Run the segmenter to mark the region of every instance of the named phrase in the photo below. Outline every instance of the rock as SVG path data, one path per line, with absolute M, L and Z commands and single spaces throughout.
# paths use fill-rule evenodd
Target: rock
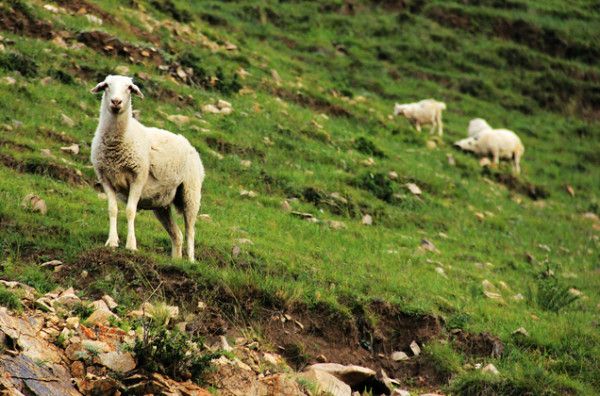
M 85 320 L 90 326 L 95 325 L 102 325 L 106 326 L 110 324 L 110 319 L 113 318 L 117 319 L 116 315 L 107 309 L 97 309 Z
M 80 321 L 79 317 L 75 316 L 76 317 L 70 317 L 66 319 L 66 328 L 71 329 L 77 329 L 79 326 Z
M 75 294 L 73 288 L 70 288 L 60 294 L 58 298 L 54 300 L 53 305 L 55 303 L 66 306 L 67 307 L 72 307 L 77 304 L 81 302 L 80 298 L 76 295 Z
M 371 215 L 367 214 L 366 214 L 362 216 L 361 223 L 364 225 L 372 225 L 373 223 L 373 219 Z
M 52 303 L 49 299 L 45 297 L 41 297 L 35 301 L 35 306 L 41 310 L 45 312 L 53 312 L 55 311 L 53 307 L 52 308 Z
M 274 354 L 270 353 L 264 353 L 263 356 L 264 361 L 274 366 L 276 366 L 280 364 L 282 362 L 280 357 Z
M 232 108 L 232 104 L 224 100 L 220 99 L 219 99 L 216 104 L 217 108 L 221 110 L 225 108 Z
M 113 371 L 121 374 L 126 373 L 134 369 L 135 369 L 136 365 L 135 361 L 130 353 L 126 352 L 114 351 L 115 352 L 102 353 L 98 355 L 98 359 L 101 364 L 106 367 Z
M 574 188 L 570 185 L 566 185 L 566 190 L 571 197 L 575 197 L 575 192 Z
M 406 186 L 410 192 L 414 195 L 421 195 L 422 193 L 421 189 L 415 184 L 413 183 L 407 183 Z
M 365 160 L 362 160 L 361 163 L 362 165 L 369 166 L 374 166 L 376 164 L 373 158 L 371 157 L 370 157 Z
M 570 294 L 575 297 L 581 297 L 585 294 L 579 290 L 575 288 L 571 288 L 568 290 L 569 294 Z
M 71 128 L 75 126 L 75 121 L 74 121 L 64 113 L 61 113 L 61 121 L 63 124 L 64 125 Z
M 292 208 L 290 204 L 287 200 L 284 200 L 281 204 L 281 209 L 284 211 L 289 212 L 293 209 Z
M 105 303 L 109 310 L 111 310 L 111 311 L 118 307 L 118 305 L 111 296 L 107 295 L 103 295 L 105 296 L 102 296 L 102 301 Z
M 77 155 L 80 151 L 79 145 L 77 144 L 71 144 L 73 145 L 61 147 L 60 150 L 66 153 L 71 153 L 69 154 Z
M 198 217 L 200 220 L 208 223 L 212 222 L 212 219 L 210 215 L 208 214 L 200 214 Z
M 479 160 L 480 167 L 487 167 L 491 166 L 491 162 L 488 157 L 484 157 Z
M 398 173 L 394 171 L 390 171 L 389 173 L 388 171 L 388 178 L 392 180 L 397 180 L 398 178 Z
M 326 371 L 311 369 L 304 373 L 303 372 L 303 377 L 307 380 L 315 383 L 316 384 L 320 394 L 327 394 L 333 396 L 351 396 L 352 391 L 350 386 Z
M 94 340 L 83 340 L 81 343 L 81 349 L 90 352 L 94 354 L 106 353 L 111 352 L 111 348 L 110 347 L 106 342 Z
M 85 14 L 84 16 L 87 20 L 89 22 L 97 25 L 101 25 L 103 24 L 103 20 L 100 18 L 94 15 L 89 14 Z M 127 75 L 129 73 L 118 73 L 121 74 Z
M 447 274 L 446 276 L 445 271 L 442 267 L 436 267 L 435 270 L 438 274 L 442 276 L 447 278 Z
M 48 76 L 46 77 L 45 77 L 40 80 L 40 84 L 43 86 L 47 86 L 48 85 L 53 81 L 52 77 Z
M 95 310 L 101 310 L 110 311 L 109 307 L 108 306 L 104 300 L 100 299 L 101 300 L 95 300 L 95 301 L 91 303 L 91 307 Z
M 529 333 L 527 331 L 524 327 L 519 327 L 510 334 L 517 336 L 522 336 L 529 337 Z
M 406 390 L 395 388 L 391 394 L 391 396 L 410 396 L 410 392 Z
M 124 65 L 119 65 L 114 68 L 115 73 L 119 75 L 124 75 L 126 76 L 130 74 L 130 70 L 128 66 Z
M 354 365 L 344 365 L 336 363 L 319 363 L 311 365 L 307 368 L 307 372 L 312 370 L 329 373 L 347 384 L 353 386 L 375 377 L 376 373 L 371 369 Z
M 582 215 L 582 216 L 584 219 L 591 220 L 595 222 L 599 222 L 600 221 L 600 217 L 594 213 L 592 212 L 587 212 L 583 214 Z
M 279 74 L 276 69 L 271 69 L 271 75 L 272 77 L 274 82 L 278 85 L 280 84 L 282 80 Z
M 16 84 L 16 79 L 12 77 L 8 76 L 4 76 L 0 81 L 2 81 L 3 84 L 8 85 L 12 85 Z
M 428 140 L 426 143 L 426 147 L 431 150 L 435 149 L 437 146 L 436 142 L 432 140 Z
M 329 227 L 333 229 L 333 230 L 337 230 L 346 229 L 346 225 L 344 222 L 333 220 L 329 220 L 328 223 Z
M 416 342 L 417 341 L 412 341 L 409 347 L 412 352 L 414 356 L 419 356 L 421 352 L 421 348 L 419 346 Z
M 205 113 L 219 114 L 221 111 L 219 108 L 212 104 L 209 104 L 202 106 L 201 110 Z
M 26 209 L 39 213 L 46 216 L 48 210 L 45 201 L 38 196 L 34 194 L 28 194 L 22 199 L 21 206 Z
M 453 154 L 447 154 L 447 161 L 450 166 L 455 166 L 456 164 L 456 162 L 453 156 L 451 155 Z
M 42 263 L 40 266 L 43 267 L 48 268 L 52 268 L 63 264 L 63 262 L 59 260 L 53 260 Z
M 257 193 L 251 190 L 241 190 L 240 192 L 240 196 L 244 197 L 253 198 L 257 197 L 258 195 Z
M 520 293 L 513 295 L 512 298 L 515 301 L 522 301 L 526 298 Z
M 71 375 L 75 378 L 83 378 L 85 375 L 85 366 L 82 362 L 77 360 L 72 363 L 70 368 L 71 370 Z
M 198 301 L 197 308 L 198 310 L 202 311 L 206 309 L 207 308 L 207 304 L 206 303 L 202 301 Z
M 237 243 L 239 243 L 241 245 L 247 244 L 250 245 L 254 245 L 253 241 L 249 239 L 245 238 L 239 238 L 238 240 L 237 238 Z
M 422 250 L 434 252 L 438 252 L 437 248 L 436 247 L 432 242 L 427 239 L 422 239 L 421 242 L 420 246 Z
M 189 123 L 190 119 L 191 118 L 185 115 L 170 115 L 166 118 L 170 121 L 174 123 L 179 126 Z
M 487 365 L 481 370 L 484 373 L 489 373 L 493 375 L 499 375 L 500 373 L 496 367 L 492 364 L 491 363 Z
M 484 214 L 480 212 L 476 212 L 475 215 L 475 216 L 478 220 L 483 221 L 485 219 L 485 215 Z
M 396 361 L 400 361 L 409 360 L 409 356 L 404 352 L 400 351 L 395 351 L 390 356 L 392 360 Z
M 221 336 L 219 337 L 220 343 L 220 348 L 225 351 L 228 352 L 232 352 L 233 350 L 233 349 L 229 344 L 225 336 Z
M 240 163 L 241 166 L 245 168 L 250 168 L 252 164 L 253 163 L 249 160 L 241 160 Z

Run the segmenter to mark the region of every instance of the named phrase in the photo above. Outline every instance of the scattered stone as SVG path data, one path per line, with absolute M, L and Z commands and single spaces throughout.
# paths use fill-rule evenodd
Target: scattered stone
M 75 316 L 74 317 L 70 317 L 66 319 L 66 327 L 73 330 L 78 328 L 79 327 L 80 321 L 79 317 Z
M 0 80 L 3 84 L 8 85 L 15 85 L 16 83 L 16 79 L 12 77 L 8 76 L 5 76 Z
M 375 377 L 376 373 L 372 369 L 354 365 L 344 365 L 336 363 L 319 363 L 311 365 L 307 369 L 307 371 L 315 371 L 326 372 L 334 376 L 340 380 L 351 386 L 354 386 L 367 380 Z
M 367 214 L 366 214 L 362 216 L 362 218 L 361 223 L 364 225 L 372 225 L 373 223 L 373 219 L 371 215 Z
M 241 166 L 245 168 L 250 168 L 252 164 L 253 163 L 249 160 L 241 160 L 240 163 Z
M 253 198 L 257 197 L 258 195 L 257 193 L 251 190 L 241 190 L 240 192 L 240 196 L 244 197 Z
M 26 209 L 39 213 L 46 216 L 48 210 L 45 201 L 38 196 L 34 194 L 28 194 L 22 199 L 21 206 Z
M 189 116 L 177 114 L 178 115 L 169 115 L 167 118 L 169 121 L 174 123 L 179 126 L 189 123 L 190 119 L 190 117 Z
M 434 252 L 438 252 L 438 250 L 434 244 L 430 241 L 427 239 L 422 239 L 421 242 L 420 246 L 422 250 Z
M 290 204 L 287 200 L 284 200 L 281 205 L 281 209 L 286 212 L 291 212 L 292 208 Z
M 441 267 L 436 267 L 435 270 L 438 274 L 446 278 L 447 278 L 447 276 L 444 269 Z
M 392 180 L 397 180 L 399 176 L 398 177 L 398 173 L 394 171 L 390 171 L 389 173 L 388 171 L 388 178 Z
M 63 124 L 64 125 L 71 128 L 75 126 L 75 121 L 74 121 L 69 117 L 63 113 L 61 113 L 61 121 Z
M 415 184 L 413 183 L 407 183 L 406 186 L 410 192 L 414 195 L 421 195 L 422 193 L 421 189 Z
M 57 299 L 55 299 L 53 303 L 55 303 L 69 307 L 71 307 L 75 305 L 76 304 L 81 302 L 80 298 L 76 295 L 75 294 L 73 288 L 69 288 L 62 293 L 60 295 Z
M 128 66 L 124 65 L 119 65 L 115 67 L 115 73 L 119 75 L 128 75 L 130 74 L 130 70 Z
M 219 99 L 216 104 L 217 108 L 221 110 L 227 108 L 232 108 L 232 104 L 224 100 L 220 99 Z
M 484 214 L 480 212 L 476 212 L 475 215 L 475 216 L 478 220 L 483 221 L 485 219 L 485 215 Z
M 410 359 L 408 355 L 404 352 L 400 351 L 396 351 L 391 354 L 391 359 L 395 361 L 401 361 L 408 360 Z
M 239 246 L 235 245 L 232 248 L 232 257 L 235 258 L 239 257 L 239 256 L 241 253 L 241 248 Z
M 71 375 L 75 378 L 82 378 L 86 375 L 84 363 L 78 360 L 77 360 L 72 363 L 70 368 L 71 370 Z
M 108 295 L 104 295 L 103 297 L 102 295 L 102 301 L 104 301 L 109 309 L 111 311 L 118 307 L 118 305 L 112 297 Z
M 519 327 L 511 333 L 513 335 L 529 337 L 529 333 L 527 331 L 524 327 Z
M 201 110 L 205 113 L 219 114 L 221 110 L 214 105 L 212 104 L 208 104 L 203 106 L 202 106 Z
M 79 145 L 77 144 L 71 144 L 73 145 L 61 147 L 60 150 L 66 153 L 72 154 L 75 155 L 79 154 L 80 150 Z
M 319 394 L 329 394 L 333 396 L 351 396 L 352 391 L 350 386 L 326 371 L 310 369 L 302 375 L 304 378 L 316 384 L 319 392 Z
M 591 220 L 595 222 L 600 222 L 600 218 L 599 216 L 592 212 L 587 212 L 582 215 L 582 217 L 585 219 Z
M 455 158 L 450 154 L 447 154 L 447 161 L 450 166 L 455 166 L 456 164 Z
M 41 264 L 41 267 L 50 268 L 52 268 L 63 264 L 63 262 L 59 260 L 50 260 L 52 261 L 48 261 Z
M 391 396 L 410 396 L 410 392 L 409 391 L 397 388 L 396 389 L 395 388 L 391 394 Z
M 571 288 L 567 291 L 573 296 L 577 297 L 581 297 L 585 294 L 583 292 L 575 288 Z
M 484 373 L 489 373 L 493 375 L 499 375 L 500 373 L 496 367 L 492 364 L 491 363 L 483 367 L 481 371 Z
M 503 299 L 501 295 L 498 291 L 496 287 L 489 281 L 485 278 L 482 282 L 483 292 L 485 296 L 491 299 L 497 300 L 499 301 L 503 301 Z
M 365 160 L 362 160 L 361 163 L 362 165 L 367 166 L 374 166 L 376 164 L 373 158 L 371 157 L 370 157 Z
M 202 301 L 198 301 L 197 308 L 198 310 L 202 311 L 206 309 L 207 308 L 207 304 L 206 303 Z
M 574 188 L 570 185 L 566 185 L 566 190 L 571 197 L 575 197 L 575 192 Z
M 437 146 L 436 142 L 432 140 L 428 140 L 426 143 L 426 147 L 431 150 L 435 149 Z
M 346 225 L 344 222 L 340 221 L 333 220 L 329 220 L 328 223 L 329 227 L 334 230 L 337 230 L 346 229 Z
M 219 337 L 220 343 L 220 348 L 225 351 L 228 352 L 232 352 L 233 350 L 233 349 L 229 344 L 225 336 L 224 337 L 223 335 Z
M 421 352 L 421 348 L 419 346 L 416 342 L 417 341 L 412 341 L 409 347 L 412 352 L 414 355 L 415 356 L 419 356 Z
M 86 323 L 90 325 L 101 325 L 108 326 L 111 318 L 118 318 L 115 314 L 108 310 L 101 309 L 97 309 L 86 319 Z
M 279 74 L 276 69 L 271 69 L 271 75 L 275 83 L 278 85 L 280 84 L 282 80 Z

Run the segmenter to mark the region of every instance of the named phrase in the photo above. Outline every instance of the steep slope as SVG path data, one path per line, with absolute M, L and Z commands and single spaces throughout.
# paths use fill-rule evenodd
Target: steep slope
M 81 284 L 81 270 L 93 275 L 83 283 L 88 294 L 110 291 L 122 304 L 134 306 L 159 286 L 164 298 L 192 306 L 199 300 L 213 300 L 236 325 L 251 324 L 276 346 L 283 339 L 265 321 L 271 311 L 292 312 L 314 321 L 312 331 L 291 340 L 288 348 L 300 367 L 324 349 L 332 362 L 385 354 L 366 363 L 386 368 L 399 378 L 426 377 L 424 387 L 447 386 L 460 394 L 591 393 L 600 387 L 600 340 L 597 329 L 599 296 L 600 74 L 600 9 L 587 1 L 428 1 L 220 2 L 146 1 L 50 2 L 14 0 L 1 4 L 0 103 L 0 246 L 2 278 L 23 280 L 45 293 L 56 284 Z M 98 99 L 87 91 L 108 73 L 134 74 L 147 99 L 133 103 L 143 122 L 184 134 L 200 150 L 207 172 L 202 212 L 211 215 L 198 224 L 198 265 L 168 260 L 169 238 L 149 212 L 137 217 L 138 254 L 111 262 L 111 254 L 101 249 L 107 234 L 106 210 L 89 165 L 89 146 L 97 118 Z M 480 167 L 476 158 L 456 151 L 451 143 L 465 135 L 467 122 L 476 116 L 518 132 L 526 147 L 522 176 L 515 180 L 506 164 L 495 170 Z M 414 132 L 406 121 L 390 117 L 394 101 L 409 102 L 432 96 L 447 103 L 443 140 Z M 501 357 L 477 356 L 452 335 L 451 329 L 496 335 L 506 345 Z M 412 340 L 431 345 L 422 361 L 391 363 L 387 356 L 394 350 L 407 350 Z M 44 198 L 49 210 L 46 216 L 22 208 L 21 201 L 30 192 Z M 202 107 L 219 99 L 231 101 L 234 111 L 229 115 L 203 113 Z M 37 266 L 48 258 L 66 262 L 72 270 L 57 276 Z M 185 289 L 167 285 L 171 266 L 186 272 Z M 487 376 L 468 367 L 493 361 L 502 376 Z M 82 150 L 74 156 L 59 148 L 77 142 Z M 583 296 L 564 308 L 570 287 Z M 307 222 L 288 209 L 313 215 L 319 222 Z M 144 265 L 165 270 L 144 278 Z M 524 326 L 530 335 L 523 339 L 510 334 Z M 405 184 L 418 185 L 423 193 L 414 196 Z M 361 355 L 334 355 L 344 347 Z M 363 225 L 363 215 L 371 215 L 373 225 Z M 169 116 L 177 114 L 187 116 L 171 122 Z

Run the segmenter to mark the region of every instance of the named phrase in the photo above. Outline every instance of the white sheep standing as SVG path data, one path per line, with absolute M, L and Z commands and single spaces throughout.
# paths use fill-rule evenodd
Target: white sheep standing
M 487 122 L 487 121 L 481 118 L 475 118 L 470 121 L 468 127 L 468 137 L 475 137 L 481 132 L 485 130 L 491 130 L 492 128 Z
M 137 250 L 134 223 L 137 209 L 151 209 L 167 231 L 172 241 L 172 257 L 179 259 L 182 255 L 183 237 L 172 215 L 172 205 L 183 214 L 186 234 L 187 254 L 190 261 L 194 261 L 194 253 L 195 223 L 201 200 L 201 189 L 205 174 L 199 154 L 186 138 L 161 129 L 146 127 L 132 117 L 131 94 L 144 98 L 140 90 L 129 77 L 110 75 L 91 90 L 92 94 L 103 92 L 99 121 L 92 143 L 91 152 L 91 162 L 108 198 L 109 226 L 109 234 L 106 246 L 117 247 L 119 242 L 117 231 L 117 197 L 126 202 L 126 214 L 128 226 L 126 249 Z
M 480 132 L 475 136 L 469 137 L 455 142 L 455 145 L 463 150 L 472 152 L 481 156 L 492 155 L 494 164 L 498 165 L 500 158 L 513 159 L 513 170 L 517 175 L 520 174 L 520 160 L 524 153 L 525 149 L 519 137 L 512 131 L 504 129 L 487 129 Z
M 414 125 L 418 132 L 421 132 L 421 125 L 431 125 L 430 134 L 434 133 L 436 126 L 438 131 L 438 135 L 443 136 L 442 111 L 446 109 L 446 104 L 442 102 L 431 99 L 426 99 L 416 103 L 402 104 L 396 103 L 394 107 L 394 116 L 402 115 Z

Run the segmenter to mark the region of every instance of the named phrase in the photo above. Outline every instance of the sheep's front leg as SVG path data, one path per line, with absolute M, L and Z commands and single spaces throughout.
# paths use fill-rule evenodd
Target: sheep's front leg
M 117 219 L 118 209 L 116 193 L 110 184 L 103 182 L 102 183 L 103 188 L 107 196 L 108 203 L 109 223 L 109 234 L 105 246 L 111 247 L 115 248 L 118 247 L 119 241 L 117 230 Z
M 415 125 L 416 130 L 420 133 L 421 131 L 421 126 L 419 122 L 416 122 Z
M 126 208 L 126 214 L 128 226 L 128 231 L 126 245 L 126 249 L 133 250 L 137 250 L 137 246 L 135 234 L 135 220 L 138 202 L 139 202 L 144 184 L 140 180 L 136 180 L 135 182 L 131 184 L 128 197 Z

